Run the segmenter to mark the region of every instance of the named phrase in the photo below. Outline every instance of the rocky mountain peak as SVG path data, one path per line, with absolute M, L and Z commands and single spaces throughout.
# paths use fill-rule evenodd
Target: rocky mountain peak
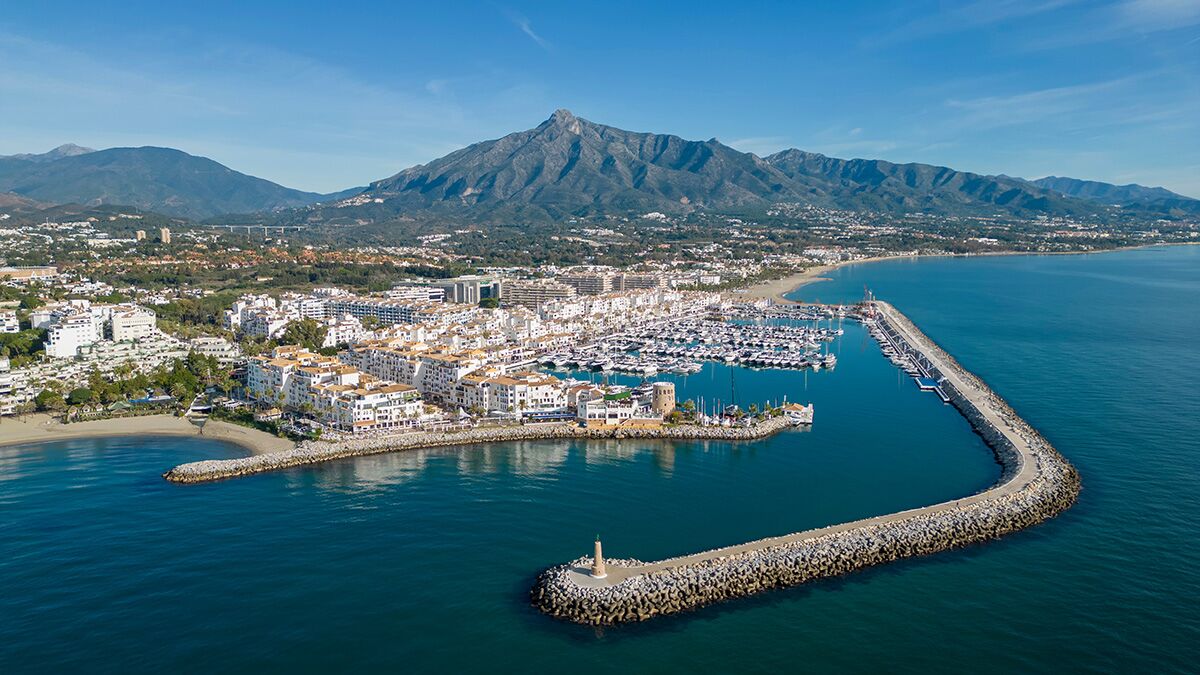
M 546 126 L 564 130 L 576 134 L 582 133 L 582 121 L 564 107 L 556 110 L 546 122 Z

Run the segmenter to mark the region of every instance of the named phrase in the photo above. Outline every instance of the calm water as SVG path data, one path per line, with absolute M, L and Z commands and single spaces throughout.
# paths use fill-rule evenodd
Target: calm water
M 0 448 L 0 672 L 82 670 L 107 672 L 318 671 L 354 669 L 633 672 L 829 670 L 945 671 L 1190 669 L 1200 655 L 1196 536 L 1200 533 L 1200 348 L 1200 249 L 1177 248 L 1090 256 L 985 258 L 882 263 L 845 268 L 801 296 L 855 300 L 868 282 L 1004 395 L 1081 468 L 1085 489 L 1079 505 L 1056 521 L 995 543 L 646 624 L 599 631 L 551 622 L 527 607 L 525 593 L 538 568 L 583 554 L 598 530 L 610 555 L 652 559 L 946 499 L 985 488 L 999 473 L 988 452 L 955 413 L 900 379 L 856 325 L 846 324 L 836 372 L 737 371 L 732 377 L 740 403 L 783 398 L 816 403 L 817 425 L 754 444 L 538 443 L 397 454 L 200 486 L 170 486 L 158 474 L 176 462 L 237 455 L 233 447 L 200 440 L 107 439 Z M 731 397 L 730 370 L 714 365 L 679 381 L 680 396 Z

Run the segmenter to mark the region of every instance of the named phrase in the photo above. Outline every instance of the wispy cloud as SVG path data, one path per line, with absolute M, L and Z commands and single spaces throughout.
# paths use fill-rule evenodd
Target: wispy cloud
M 1061 9 L 1077 3 L 1081 0 L 973 0 L 963 3 L 939 4 L 936 10 L 907 20 L 883 34 L 863 41 L 865 46 L 887 46 L 949 34 L 989 27 L 1015 20 L 1027 18 Z
M 553 46 L 546 40 L 534 30 L 529 19 L 524 16 L 507 10 L 508 19 L 523 33 L 541 48 L 547 51 L 551 51 Z
M 236 169 L 302 189 L 329 191 L 373 180 L 539 118 L 551 104 L 520 76 L 497 72 L 474 79 L 469 110 L 449 96 L 447 78 L 402 85 L 370 79 L 348 69 L 279 49 L 241 44 L 203 44 L 168 55 L 132 53 L 119 61 L 106 55 L 0 31 L 0 101 L 0 154 L 41 151 L 69 140 L 93 147 L 124 145 L 166 145 L 210 157 Z M 517 102 L 509 92 L 522 87 L 525 95 Z
M 760 136 L 742 138 L 730 141 L 728 145 L 738 150 L 755 154 L 761 157 L 789 147 L 791 142 L 788 137 L 780 136 Z
M 977 129 L 985 129 L 1020 125 L 1035 122 L 1054 116 L 1066 115 L 1090 108 L 1094 109 L 1100 95 L 1111 93 L 1136 81 L 1138 77 L 1125 77 L 1105 81 L 1067 86 L 1040 89 L 1002 96 L 987 96 L 963 100 L 951 99 L 946 102 L 947 107 L 962 113 L 958 118 L 959 124 Z
M 1069 30 L 1060 30 L 1030 41 L 1022 46 L 1026 51 L 1047 50 L 1077 47 L 1081 45 L 1121 41 L 1140 40 L 1146 36 L 1189 28 L 1200 24 L 1200 3 L 1196 0 L 1122 0 L 1093 6 L 1080 14 Z

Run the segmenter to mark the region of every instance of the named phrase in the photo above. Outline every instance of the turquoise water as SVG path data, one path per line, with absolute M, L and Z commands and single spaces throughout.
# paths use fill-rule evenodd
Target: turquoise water
M 1080 467 L 1085 487 L 1079 506 L 1051 523 L 991 544 L 648 623 L 599 631 L 550 621 L 527 607 L 526 590 L 538 569 L 585 553 L 598 530 L 610 555 L 653 559 L 951 498 L 987 487 L 999 473 L 987 450 L 954 412 L 901 379 L 853 323 L 835 346 L 841 361 L 834 372 L 746 371 L 734 375 L 739 402 L 783 398 L 816 403 L 817 425 L 752 444 L 530 443 L 388 455 L 199 486 L 167 485 L 158 474 L 178 462 L 239 454 L 232 446 L 192 439 L 100 439 L 0 448 L 0 672 L 64 671 L 147 672 L 390 670 L 527 672 L 822 671 L 1188 670 L 1200 655 L 1196 538 L 1200 527 L 1198 314 L 1200 250 L 1177 248 L 1090 256 L 987 258 L 882 263 L 843 268 L 800 295 L 855 299 L 867 281 L 1006 397 Z M 729 369 L 712 365 L 680 382 L 681 395 L 729 398 Z

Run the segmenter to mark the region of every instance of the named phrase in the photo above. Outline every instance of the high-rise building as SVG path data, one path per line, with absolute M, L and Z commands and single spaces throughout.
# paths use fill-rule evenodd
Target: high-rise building
M 146 238 L 146 234 L 145 230 L 137 230 L 135 234 L 135 241 L 144 241 Z
M 167 244 L 171 244 L 171 233 L 169 228 L 164 227 L 160 229 L 160 239 L 162 243 Z

